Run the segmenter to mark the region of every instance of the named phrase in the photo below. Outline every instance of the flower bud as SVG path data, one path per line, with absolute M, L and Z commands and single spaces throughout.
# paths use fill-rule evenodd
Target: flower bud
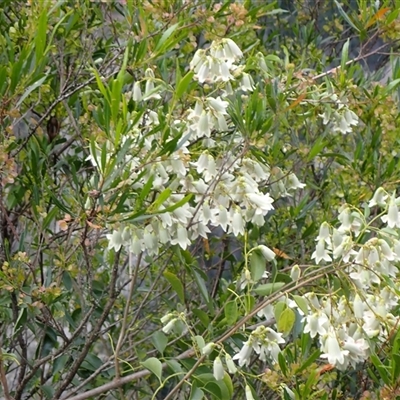
M 219 356 L 217 356 L 214 361 L 213 366 L 213 374 L 216 380 L 219 381 L 223 379 L 225 374 L 224 368 L 221 360 Z
M 227 354 L 226 353 L 225 360 L 229 373 L 234 374 L 238 371 L 237 370 L 236 366 L 234 362 L 229 354 Z
M 297 281 L 300 278 L 301 274 L 301 270 L 299 266 L 297 264 L 293 266 L 290 273 L 291 278 L 293 281 Z
M 203 347 L 201 351 L 203 355 L 207 355 L 212 354 L 210 353 L 214 350 L 215 346 L 215 343 L 211 342 L 209 343 Z

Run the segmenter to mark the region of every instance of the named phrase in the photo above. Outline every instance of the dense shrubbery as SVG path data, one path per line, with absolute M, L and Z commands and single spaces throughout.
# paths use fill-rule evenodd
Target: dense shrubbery
M 84 1 L 76 3 L 48 1 L 40 2 L 3 2 L 0 15 L 0 87 L 1 165 L 0 378 L 5 399 L 96 399 L 103 393 L 110 398 L 165 399 L 345 399 L 394 399 L 398 394 L 400 366 L 398 324 L 400 246 L 398 118 L 399 69 L 394 54 L 398 31 L 398 7 L 389 2 L 312 5 L 306 1 L 261 4 L 255 2 L 137 2 L 121 0 L 112 4 Z M 371 57 L 378 62 L 391 51 L 389 80 L 382 83 L 382 71 L 372 71 Z

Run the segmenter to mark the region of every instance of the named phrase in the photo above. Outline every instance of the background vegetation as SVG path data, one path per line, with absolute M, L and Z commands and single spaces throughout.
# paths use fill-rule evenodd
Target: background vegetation
M 114 2 L 22 1 L 2 0 L 0 7 L 0 378 L 4 399 L 114 399 L 294 399 L 393 399 L 400 395 L 397 329 L 398 259 L 394 272 L 379 274 L 381 286 L 390 288 L 393 303 L 390 320 L 382 315 L 382 335 L 360 362 L 342 369 L 323 358 L 319 340 L 304 331 L 301 307 L 307 312 L 306 292 L 336 302 L 343 296 L 350 304 L 359 288 L 343 276 L 348 264 L 341 259 L 321 264 L 313 254 L 323 221 L 332 227 L 344 222 L 338 217 L 347 203 L 353 212 L 353 226 L 363 215 L 362 234 L 355 237 L 354 245 L 363 246 L 386 226 L 378 217 L 387 211 L 387 203 L 378 212 L 367 204 L 380 186 L 395 199 L 400 178 L 398 90 L 400 70 L 397 60 L 400 20 L 396 1 L 188 1 L 123 1 Z M 257 186 L 261 194 L 273 197 L 274 210 L 263 209 L 263 225 L 247 219 L 244 230 L 205 222 L 211 233 L 186 237 L 179 228 L 192 232 L 196 223 L 213 211 L 212 194 L 190 186 L 213 168 L 208 164 L 202 171 L 198 162 L 203 153 L 217 161 L 217 170 L 209 181 L 219 183 L 226 172 L 242 185 L 242 171 L 250 165 L 262 165 Z M 229 90 L 225 82 L 200 82 L 191 63 L 196 52 L 229 37 L 243 52 Z M 238 353 L 251 334 L 260 327 L 272 327 L 285 337 L 278 360 L 253 354 L 247 364 L 228 368 L 228 359 Z M 198 128 L 200 117 L 189 113 L 199 100 L 212 111 L 210 96 L 227 101 L 226 128 Z M 169 226 L 171 237 L 164 240 L 154 223 L 169 215 L 183 223 Z M 252 78 L 252 91 L 243 87 L 243 72 Z M 259 313 L 269 304 L 273 306 L 271 318 Z M 263 258 L 259 245 L 265 245 L 274 252 Z M 397 238 L 399 225 L 394 224 L 389 233 Z M 354 113 L 341 125 L 345 110 Z M 220 359 L 226 374 L 217 374 Z M 297 307 L 290 306 L 288 299 L 297 299 Z M 231 201 L 244 210 L 244 203 Z

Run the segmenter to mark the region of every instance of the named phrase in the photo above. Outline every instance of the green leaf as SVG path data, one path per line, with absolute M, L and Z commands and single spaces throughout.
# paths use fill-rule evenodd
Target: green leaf
M 358 33 L 361 33 L 360 29 L 357 27 L 344 10 L 337 0 L 334 0 L 337 8 L 338 8 L 339 12 L 350 26 Z
M 204 393 L 197 385 L 193 384 L 192 386 L 189 400 L 200 400 L 204 399 Z
M 185 92 L 186 92 L 189 85 L 194 75 L 194 73 L 193 71 L 189 71 L 180 81 L 177 86 L 176 91 L 175 93 L 177 98 L 180 99 Z
M 50 188 L 48 188 L 49 190 L 48 193 L 51 197 L 53 202 L 59 209 L 68 214 L 73 215 L 72 211 L 65 206 L 60 202 L 56 196 L 53 191 L 50 190 Z
M 288 307 L 281 313 L 278 321 L 277 322 L 277 327 L 278 331 L 283 333 L 285 337 L 286 336 L 290 333 L 294 325 L 296 318 L 294 311 L 290 308 Z
M 274 283 L 269 283 L 260 285 L 253 289 L 256 294 L 263 296 L 267 296 L 279 290 L 287 284 L 283 282 L 276 282 Z
M 384 90 L 384 95 L 386 96 L 392 92 L 392 91 L 398 87 L 400 83 L 400 79 L 396 79 L 385 85 Z
M 155 52 L 158 52 L 163 49 L 162 48 L 164 44 L 176 30 L 179 26 L 181 24 L 177 23 L 168 28 L 163 34 L 157 44 L 155 50 Z
M 60 210 L 56 207 L 53 207 L 47 214 L 44 220 L 43 221 L 43 225 L 42 225 L 45 230 L 55 218 L 59 211 Z
M 250 313 L 253 309 L 256 301 L 254 297 L 255 296 L 247 295 L 244 298 L 244 303 L 246 311 L 246 313 Z
M 182 199 L 176 203 L 168 207 L 167 207 L 163 210 L 159 211 L 159 213 L 172 212 L 177 209 L 181 207 L 185 204 L 189 202 L 193 196 L 193 194 L 191 193 L 187 195 Z
M 395 353 L 392 353 L 391 357 L 392 367 L 392 384 L 396 384 L 394 383 L 397 382 L 400 375 L 400 355 Z
M 111 104 L 112 120 L 113 121 L 115 126 L 118 124 L 118 116 L 120 108 L 121 97 L 122 87 L 122 82 L 117 79 L 112 82 L 111 100 Z
M 50 385 L 42 385 L 40 388 L 43 394 L 45 395 L 46 399 L 52 399 L 54 395 L 55 391 L 54 386 Z
M 318 349 L 319 350 L 314 351 L 302 365 L 297 369 L 296 374 L 300 374 L 302 372 L 306 370 L 320 357 L 321 353 L 322 352 Z
M 140 193 L 139 197 L 141 204 L 146 199 L 152 188 L 152 187 L 154 180 L 154 175 L 151 175 L 147 180 Z
M 230 327 L 236 323 L 238 316 L 238 312 L 236 300 L 232 300 L 228 302 L 227 302 L 224 307 L 224 312 L 227 323 Z
M 233 394 L 234 390 L 233 385 L 231 378 L 227 372 L 225 372 L 223 380 L 223 382 L 225 385 L 229 393 L 227 399 L 231 399 L 233 398 Z
M 18 317 L 13 330 L 13 337 L 16 335 L 25 324 L 27 320 L 27 310 L 26 308 L 22 308 L 19 313 Z
M 157 358 L 153 357 L 152 357 L 150 358 L 149 358 L 143 362 L 141 362 L 141 366 L 142 365 L 156 376 L 159 380 L 161 383 L 162 373 L 162 364 Z
M 165 201 L 171 196 L 172 192 L 171 188 L 166 188 L 160 193 L 156 199 L 149 207 L 147 211 L 147 212 L 152 213 L 156 212 Z M 166 212 L 165 209 L 164 212 Z
M 256 250 L 251 253 L 250 258 L 250 266 L 251 278 L 256 282 L 258 282 L 262 277 L 266 270 L 266 263 L 265 259 L 260 251 Z
M 161 331 L 157 331 L 153 333 L 152 338 L 152 342 L 155 348 L 156 348 L 162 355 L 168 343 L 168 339 L 165 334 Z
M 44 54 L 44 50 L 46 46 L 46 38 L 48 11 L 44 6 L 37 24 L 37 28 L 35 34 L 35 49 L 36 61 L 37 65 L 41 61 Z
M 73 280 L 69 272 L 65 270 L 64 270 L 62 274 L 62 281 L 64 285 L 66 290 L 69 291 L 73 288 Z
M 220 385 L 221 382 L 211 381 L 210 380 L 203 388 L 203 390 L 207 392 L 213 396 L 212 398 L 214 399 L 225 400 L 225 396 L 224 398 L 223 396 Z
M 96 69 L 92 69 L 92 71 L 95 76 L 98 87 L 100 91 L 106 100 L 108 104 L 111 104 L 111 101 L 108 89 L 105 87 L 101 79 L 101 78 Z
M 383 364 L 379 358 L 376 354 L 372 354 L 371 353 L 370 358 L 373 364 L 378 371 L 381 378 L 388 387 L 391 383 L 389 377 L 390 375 L 391 377 L 391 368 Z
M 302 296 L 296 295 L 292 295 L 293 298 L 296 303 L 302 312 L 306 315 L 308 314 L 308 307 L 307 302 Z
M 15 107 L 18 108 L 29 95 L 35 90 L 43 84 L 48 77 L 48 75 L 45 75 L 43 76 L 35 82 L 29 86 L 28 86 L 23 94 L 19 99 Z
M 323 135 L 320 135 L 315 142 L 313 146 L 309 152 L 307 158 L 308 161 L 310 161 L 316 156 L 325 148 L 326 144 Z
M 343 72 L 345 70 L 346 64 L 348 60 L 348 52 L 350 40 L 348 39 L 344 44 L 342 49 L 341 66 L 341 71 Z
M 281 370 L 284 376 L 286 377 L 288 376 L 288 372 L 286 362 L 286 360 L 281 351 L 280 353 L 279 351 L 278 356 L 278 363 Z
M 58 373 L 64 369 L 65 367 L 65 365 L 70 358 L 70 356 L 65 354 L 58 356 L 55 360 L 53 366 L 52 374 L 54 375 Z
M 213 304 L 209 296 L 209 294 L 204 280 L 198 272 L 193 269 L 192 271 L 192 275 L 196 282 L 201 295 L 206 302 L 209 310 L 211 314 L 214 314 L 214 309 Z
M 278 301 L 275 305 L 274 308 L 274 315 L 276 320 L 279 320 L 281 314 L 287 307 L 287 306 L 286 302 L 282 301 Z
M 163 274 L 164 276 L 168 281 L 171 285 L 174 290 L 177 294 L 181 303 L 185 303 L 184 288 L 180 280 L 176 275 L 169 271 L 165 271 Z
M 168 366 L 174 373 L 178 374 L 182 373 L 182 368 L 179 362 L 175 360 L 167 360 L 165 361 Z
M 200 309 L 197 308 L 192 310 L 193 314 L 198 317 L 202 325 L 206 328 L 208 328 L 210 321 L 210 320 L 207 313 Z

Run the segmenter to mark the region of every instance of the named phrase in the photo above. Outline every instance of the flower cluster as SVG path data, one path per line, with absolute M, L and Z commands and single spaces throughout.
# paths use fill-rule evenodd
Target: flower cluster
M 359 122 L 358 116 L 352 111 L 348 108 L 345 101 L 339 100 L 336 94 L 329 96 L 336 106 L 336 108 L 328 107 L 326 109 L 320 116 L 323 120 L 324 126 L 329 124 L 333 132 L 339 132 L 343 134 L 352 133 L 352 126 L 357 126 Z
M 346 205 L 341 208 L 338 219 L 341 224 L 335 229 L 325 222 L 321 226 L 317 240 L 316 249 L 312 256 L 318 264 L 323 261 L 333 261 L 343 266 L 342 279 L 347 279 L 354 290 L 347 297 L 323 296 L 319 298 L 313 294 L 308 294 L 309 312 L 303 319 L 305 325 L 304 332 L 309 334 L 313 338 L 318 336 L 323 358 L 327 358 L 330 363 L 343 370 L 364 361 L 369 355 L 374 341 L 385 342 L 392 327 L 397 325 L 399 319 L 392 314 L 394 308 L 398 306 L 397 288 L 394 280 L 391 287 L 387 285 L 387 278 L 394 278 L 398 272 L 397 264 L 400 260 L 400 242 L 395 231 L 389 230 L 398 226 L 400 198 L 396 198 L 394 194 L 390 196 L 380 187 L 370 201 L 367 207 L 380 207 L 385 210 L 379 216 L 389 229 L 378 229 L 369 224 L 364 215 L 368 215 Z M 358 241 L 363 232 L 363 242 Z
M 195 78 L 201 83 L 214 83 L 220 81 L 227 82 L 235 79 L 231 73 L 231 72 L 236 69 L 235 62 L 244 56 L 242 52 L 233 40 L 229 39 L 222 39 L 221 41 L 212 43 L 209 49 L 206 50 L 200 49 L 196 52 L 193 59 L 190 63 L 190 67 L 195 73 Z
M 136 154 L 126 155 L 120 165 L 129 178 L 123 181 L 138 193 L 151 182 L 150 194 L 141 200 L 142 207 L 146 208 L 147 217 L 142 224 L 114 224 L 108 236 L 108 249 L 118 250 L 124 247 L 135 255 L 145 251 L 148 255 L 156 255 L 163 245 L 178 245 L 184 250 L 199 237 L 207 238 L 211 227 L 220 227 L 226 232 L 236 236 L 243 235 L 248 222 L 258 226 L 264 225 L 266 216 L 273 208 L 274 198 L 288 196 L 303 186 L 294 174 L 286 174 L 277 167 L 271 172 L 269 166 L 250 156 L 244 156 L 244 139 L 229 119 L 228 102 L 225 98 L 227 85 L 237 81 L 238 90 L 253 90 L 253 81 L 235 63 L 244 55 L 230 38 L 211 43 L 210 49 L 198 51 L 191 64 L 196 73 L 195 78 L 200 82 L 219 82 L 219 86 L 210 96 L 194 99 L 194 104 L 181 119 L 171 119 L 171 130 L 183 138 L 174 151 L 167 156 L 156 155 L 163 139 L 158 115 L 152 110 L 145 111 L 141 119 L 133 117 L 129 133 L 122 138 L 122 142 L 143 143 Z M 103 174 L 107 165 L 113 163 L 114 144 L 109 141 L 105 145 L 91 146 L 90 158 Z M 154 86 L 155 77 L 152 69 L 145 72 L 146 90 L 143 97 L 139 85 L 135 83 L 132 96 L 137 100 L 159 99 L 162 85 Z M 213 140 L 227 130 L 231 131 L 232 142 L 229 146 L 224 140 Z M 126 208 L 134 211 L 138 207 L 134 197 L 125 201 Z M 271 187 L 274 197 L 265 190 L 268 180 L 274 181 Z M 193 151 L 192 144 L 203 138 L 202 146 Z M 109 149 L 105 158 L 102 153 L 104 148 Z
M 285 343 L 281 333 L 277 333 L 271 328 L 263 326 L 259 326 L 251 333 L 248 340 L 244 344 L 240 351 L 233 357 L 233 360 L 238 360 L 239 366 L 250 365 L 251 357 L 253 351 L 259 355 L 260 360 L 265 361 L 271 358 L 274 362 L 278 362 L 278 355 L 281 351 L 279 345 Z

